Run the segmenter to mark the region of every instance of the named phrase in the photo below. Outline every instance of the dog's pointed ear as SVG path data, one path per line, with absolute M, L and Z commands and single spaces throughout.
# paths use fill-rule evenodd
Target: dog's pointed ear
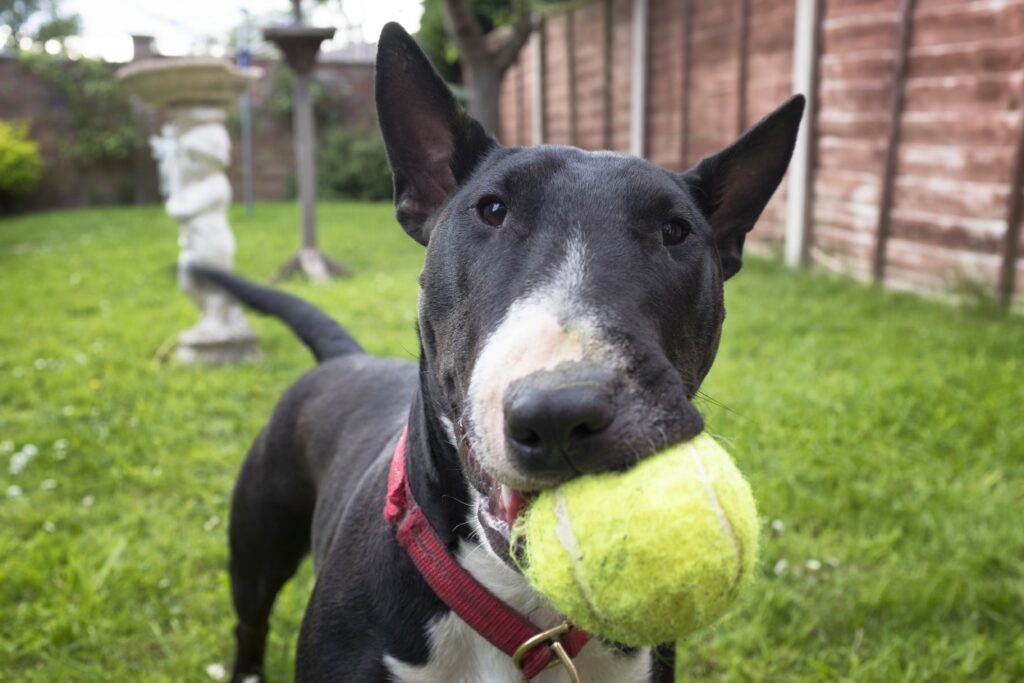
M 698 206 L 711 225 L 726 279 L 738 272 L 742 264 L 742 249 L 746 235 L 752 228 L 784 176 L 791 157 L 806 100 L 801 94 L 792 97 L 723 150 L 702 160 L 683 175 Z
M 497 145 L 480 124 L 470 117 L 456 101 L 448 87 L 411 36 L 398 23 L 389 23 L 383 28 L 378 44 L 376 68 L 376 101 L 379 121 L 393 178 L 396 213 L 399 222 L 411 236 L 424 245 L 428 242 L 427 221 L 449 195 L 472 171 L 481 158 Z

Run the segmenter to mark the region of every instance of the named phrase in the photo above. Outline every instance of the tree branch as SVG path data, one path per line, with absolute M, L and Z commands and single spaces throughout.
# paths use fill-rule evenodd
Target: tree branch
M 513 30 L 497 49 L 493 53 L 494 60 L 499 74 L 503 74 L 515 61 L 520 51 L 527 41 L 534 29 L 534 19 L 529 0 L 517 0 L 518 10 L 516 21 L 513 26 Z
M 473 13 L 470 0 L 442 0 L 442 15 L 447 33 L 455 43 L 458 50 L 467 60 L 478 62 L 482 59 L 488 59 L 489 55 L 485 45 L 483 32 Z

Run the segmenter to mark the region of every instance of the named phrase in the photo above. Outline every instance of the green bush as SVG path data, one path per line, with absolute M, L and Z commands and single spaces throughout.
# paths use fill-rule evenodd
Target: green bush
M 322 135 L 318 161 L 318 178 L 319 190 L 322 198 L 339 199 L 390 200 L 392 196 L 392 181 L 383 143 L 379 134 L 338 127 L 327 130 Z
M 129 96 L 117 81 L 109 64 L 95 59 L 83 59 L 73 61 L 45 54 L 22 53 L 20 57 L 22 64 L 49 84 L 60 94 L 70 116 L 72 134 L 61 139 L 61 149 L 81 170 L 129 159 L 145 146 L 145 134 L 142 122 L 133 110 Z
M 28 128 L 26 124 L 14 124 L 0 121 L 0 210 L 7 208 L 34 192 L 42 177 L 42 163 L 37 143 L 27 138 Z

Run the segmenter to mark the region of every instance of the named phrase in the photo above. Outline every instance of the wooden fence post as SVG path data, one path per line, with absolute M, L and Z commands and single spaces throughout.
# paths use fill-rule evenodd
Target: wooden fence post
M 802 124 L 799 131 L 788 175 L 786 218 L 784 254 L 786 264 L 792 267 L 799 267 L 805 264 L 811 217 L 811 202 L 813 191 L 813 151 L 816 134 L 815 128 L 817 101 L 817 86 L 820 37 L 821 0 L 797 0 L 794 32 L 793 85 L 795 92 L 804 94 L 807 100 Z
M 613 121 L 612 111 L 613 103 L 613 73 L 612 68 L 614 17 L 613 0 L 603 0 L 602 37 L 603 119 L 602 123 L 603 149 L 612 149 Z
M 739 18 L 737 68 L 737 136 L 747 129 L 747 95 L 749 51 L 749 34 L 750 0 L 739 0 Z
M 1024 193 L 1024 104 L 1022 104 L 1019 128 L 1010 180 L 1006 216 L 1006 229 L 1004 237 L 1003 253 L 998 286 L 998 297 L 1000 304 L 1009 308 L 1013 301 L 1016 285 L 1016 274 L 1021 234 L 1022 212 L 1022 193 Z
M 692 52 L 691 48 L 692 36 L 692 26 L 693 0 L 683 0 L 683 5 L 680 13 L 683 24 L 683 55 L 681 111 L 680 158 L 680 170 L 688 169 L 689 149 L 689 126 L 691 78 L 691 68 Z
M 568 78 L 567 88 L 568 100 L 568 129 L 569 145 L 577 146 L 577 111 L 576 84 L 577 76 L 575 46 L 575 32 L 574 23 L 575 11 L 574 7 L 569 7 L 564 14 L 566 25 L 566 37 L 565 41 Z
M 890 104 L 889 123 L 885 164 L 883 172 L 877 224 L 873 269 L 873 277 L 876 282 L 884 282 L 886 259 L 886 250 L 890 230 L 895 178 L 898 168 L 898 159 L 901 136 L 901 121 L 904 104 L 904 89 L 908 64 L 908 53 L 912 35 L 915 0 L 901 0 L 899 26 L 897 41 L 897 52 L 893 75 L 893 92 Z
M 630 153 L 637 156 L 644 156 L 646 150 L 647 70 L 647 57 L 649 0 L 633 0 L 631 60 L 631 110 L 630 133 Z
M 545 73 L 546 31 L 546 18 L 541 17 L 536 27 L 532 41 L 532 57 L 531 64 L 533 72 L 532 84 L 532 136 L 533 144 L 540 145 L 545 143 L 546 131 L 546 77 Z

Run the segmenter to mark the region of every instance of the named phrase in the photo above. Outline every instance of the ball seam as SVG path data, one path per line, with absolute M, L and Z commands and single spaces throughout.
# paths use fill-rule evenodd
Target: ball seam
M 583 554 L 578 541 L 572 528 L 572 523 L 568 508 L 568 504 L 559 486 L 555 493 L 555 532 L 560 544 L 569 556 L 572 564 L 574 577 L 588 606 L 596 618 L 603 622 L 607 621 L 596 606 L 592 590 L 583 570 Z
M 725 534 L 729 540 L 735 553 L 736 567 L 735 575 L 730 587 L 734 589 L 741 579 L 742 571 L 742 547 L 737 538 L 730 522 L 720 502 L 711 478 L 708 474 L 699 452 L 691 443 L 688 447 L 688 451 L 694 461 L 698 478 L 704 487 L 711 506 Z

